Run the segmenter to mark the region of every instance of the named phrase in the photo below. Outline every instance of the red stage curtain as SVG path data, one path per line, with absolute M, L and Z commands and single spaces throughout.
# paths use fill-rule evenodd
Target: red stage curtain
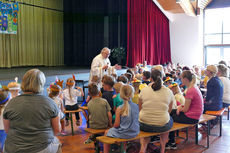
M 128 0 L 127 33 L 127 66 L 131 67 L 135 66 L 138 62 L 142 62 L 146 60 L 148 64 L 154 65 L 155 64 L 162 64 L 167 62 L 171 62 L 170 40 L 169 27 L 169 21 L 167 18 L 155 4 L 152 0 Z

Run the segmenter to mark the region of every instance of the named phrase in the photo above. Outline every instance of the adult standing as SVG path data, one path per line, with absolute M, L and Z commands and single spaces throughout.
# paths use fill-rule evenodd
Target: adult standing
M 45 82 L 45 77 L 44 73 L 37 69 L 31 69 L 24 75 L 22 79 L 21 88 L 24 93 L 21 95 L 14 98 L 9 102 L 4 111 L 3 116 L 4 127 L 7 134 L 7 136 L 4 148 L 4 153 L 16 153 L 20 152 L 29 153 L 33 152 L 42 153 L 60 153 L 61 149 L 59 140 L 54 136 L 60 132 L 60 120 L 58 114 L 58 109 L 56 103 L 52 99 L 47 97 L 40 94 L 43 90 Z
M 116 64 L 115 66 L 111 66 L 110 59 L 109 61 L 110 52 L 111 52 L 109 48 L 106 47 L 102 49 L 100 54 L 96 56 L 93 60 L 91 64 L 91 68 L 89 82 L 91 82 L 93 76 L 95 75 L 99 77 L 101 80 L 103 76 L 103 75 L 107 73 L 109 75 L 116 73 L 116 69 L 121 69 L 121 66 L 120 66 Z

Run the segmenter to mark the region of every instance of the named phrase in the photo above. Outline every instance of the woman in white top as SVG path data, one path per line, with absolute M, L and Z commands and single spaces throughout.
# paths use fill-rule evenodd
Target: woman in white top
M 141 131 L 150 132 L 163 132 L 167 131 L 172 128 L 173 122 L 173 121 L 171 117 L 170 118 L 170 113 L 172 109 L 172 105 L 175 98 L 171 90 L 168 88 L 162 85 L 162 73 L 158 70 L 154 69 L 151 73 L 151 79 L 154 83 L 150 86 L 147 87 L 142 90 L 140 94 L 139 105 L 140 112 L 139 115 L 140 129 Z M 161 153 L 164 153 L 165 149 L 165 145 L 168 137 L 168 133 L 165 133 L 160 135 L 161 150 Z M 149 142 L 150 142 L 150 138 L 142 138 L 141 140 L 140 138 L 141 144 L 141 148 L 140 153 L 144 153 L 147 151 L 145 151 Z
M 220 64 L 216 67 L 218 68 L 218 72 L 217 75 L 222 82 L 224 87 L 223 92 L 223 107 L 228 107 L 230 104 L 230 81 L 228 77 L 228 67 L 223 64 Z
M 75 87 L 75 80 L 72 78 L 68 78 L 70 79 L 67 79 L 66 85 L 66 89 L 64 89 L 63 93 L 65 101 L 65 109 L 68 110 L 75 110 L 79 109 L 77 98 L 80 96 L 84 96 L 84 94 L 82 88 L 78 87 L 76 87 L 77 89 L 73 88 Z M 80 121 L 79 112 L 76 112 L 75 115 L 76 119 L 76 123 L 79 127 L 80 124 Z M 68 126 L 69 114 L 70 113 L 66 113 L 66 122 Z

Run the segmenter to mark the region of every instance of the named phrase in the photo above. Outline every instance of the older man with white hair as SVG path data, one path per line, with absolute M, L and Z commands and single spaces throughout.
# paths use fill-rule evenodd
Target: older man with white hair
M 117 64 L 113 66 L 112 67 L 109 59 L 110 53 L 111 52 L 109 48 L 105 47 L 101 50 L 101 53 L 94 58 L 91 64 L 91 69 L 90 73 L 89 84 L 91 81 L 93 76 L 95 75 L 99 77 L 100 79 L 102 78 L 104 74 L 106 74 L 110 75 L 116 73 L 116 69 L 121 69 L 121 66 L 117 65 Z

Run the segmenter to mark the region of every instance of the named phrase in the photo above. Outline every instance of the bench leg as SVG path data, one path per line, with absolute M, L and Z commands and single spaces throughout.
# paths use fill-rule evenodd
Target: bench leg
M 198 144 L 198 124 L 196 124 L 195 127 L 195 142 L 197 146 Z
M 188 139 L 188 128 L 186 128 L 186 137 L 185 141 L 189 140 Z
M 83 92 L 85 93 L 85 87 L 83 82 Z M 85 94 L 84 93 L 83 99 L 83 103 L 85 100 Z
M 198 124 L 196 124 L 195 129 L 195 141 L 196 145 L 197 145 L 201 146 L 205 148 L 209 148 L 209 141 L 210 127 L 210 121 L 208 121 L 207 125 L 208 123 L 207 127 L 208 126 L 206 133 L 207 133 L 207 146 L 201 145 L 199 144 L 198 139 Z
M 219 136 L 222 136 L 222 116 L 223 115 L 219 116 L 220 122 L 220 131 Z
M 228 106 L 228 109 L 227 120 L 229 120 L 229 115 L 230 111 L 229 113 L 230 110 Z
M 126 153 L 126 143 L 125 142 L 121 142 L 120 151 L 120 153 Z
M 99 141 L 96 140 L 94 143 L 95 147 L 95 153 L 100 153 L 100 148 Z
M 179 130 L 177 130 L 176 133 L 177 137 L 179 137 Z
M 207 134 L 207 147 L 205 148 L 209 148 L 209 142 L 210 128 L 210 119 L 207 123 L 207 132 L 206 130 Z
M 72 112 L 71 114 L 70 112 L 70 118 L 71 124 L 72 136 L 74 135 L 73 122 Z

